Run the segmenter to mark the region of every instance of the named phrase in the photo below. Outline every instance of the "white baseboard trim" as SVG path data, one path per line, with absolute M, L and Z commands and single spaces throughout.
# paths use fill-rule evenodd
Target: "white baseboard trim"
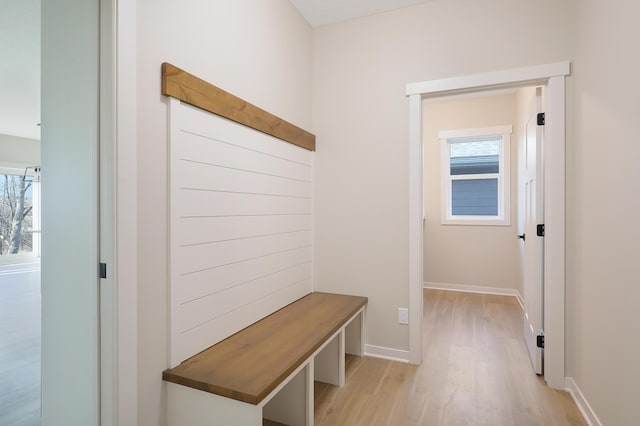
M 515 292 L 515 296 L 523 312 L 525 311 L 524 300 L 521 294 L 520 294 L 518 290 L 514 290 Z
M 570 393 L 574 401 L 579 409 L 585 420 L 589 426 L 602 426 L 602 424 L 598 418 L 590 405 L 579 388 L 577 384 L 572 377 L 565 377 L 565 387 L 566 391 Z
M 423 285 L 424 288 L 452 291 L 466 292 L 484 294 L 511 296 L 515 297 L 523 310 L 524 310 L 524 301 L 518 290 L 507 288 L 493 287 L 469 285 L 444 283 L 424 282 Z
M 401 362 L 405 363 L 409 363 L 409 351 L 383 347 L 372 345 L 367 344 L 365 347 L 365 356 L 384 359 L 388 360 Z

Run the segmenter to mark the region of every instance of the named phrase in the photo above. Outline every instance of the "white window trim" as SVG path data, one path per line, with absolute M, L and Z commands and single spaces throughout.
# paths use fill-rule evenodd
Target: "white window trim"
M 510 183 L 511 179 L 510 160 L 510 152 L 512 125 L 443 131 L 438 132 L 441 145 L 441 225 L 477 225 L 510 226 Z M 459 138 L 492 136 L 490 135 L 502 135 L 500 158 L 500 172 L 496 174 L 468 175 L 456 179 L 464 179 L 498 177 L 498 216 L 455 216 L 451 214 L 450 188 L 451 182 L 449 158 L 448 139 Z

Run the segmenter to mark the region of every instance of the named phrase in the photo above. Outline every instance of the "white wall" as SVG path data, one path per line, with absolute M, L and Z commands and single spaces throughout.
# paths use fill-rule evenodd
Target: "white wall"
M 640 166 L 640 146 L 638 138 L 640 56 L 638 52 L 640 4 L 629 0 L 600 1 L 586 0 L 578 3 L 575 60 L 573 66 L 574 91 L 573 138 L 567 153 L 567 306 L 567 375 L 573 377 L 603 424 L 623 426 L 637 424 L 640 413 L 638 384 L 640 380 L 640 330 L 637 313 L 640 302 L 638 263 L 640 256 Z
M 139 69 L 139 213 L 140 425 L 162 424 L 164 410 L 160 372 L 166 365 L 166 185 L 166 106 L 159 93 L 159 63 L 168 60 L 302 127 L 309 127 L 310 76 L 313 69 L 313 131 L 318 135 L 316 207 L 316 289 L 370 296 L 367 343 L 403 350 L 409 346 L 406 327 L 395 324 L 397 307 L 408 305 L 408 151 L 408 103 L 404 95 L 405 83 L 573 59 L 573 76 L 568 79 L 567 216 L 567 374 L 573 377 L 605 424 L 627 425 L 640 416 L 637 389 L 640 350 L 635 313 L 640 302 L 635 265 L 640 250 L 639 199 L 637 195 L 639 144 L 633 142 L 639 113 L 637 100 L 639 67 L 636 42 L 640 38 L 634 20 L 640 13 L 637 3 L 630 0 L 597 1 L 443 0 L 313 30 L 313 48 L 310 30 L 287 1 L 196 1 L 175 2 L 142 0 L 138 3 Z
M 38 140 L 19 137 L 8 135 L 0 134 L 0 167 L 21 168 L 28 166 L 40 165 L 40 141 Z
M 317 289 L 369 296 L 367 344 L 403 350 L 408 350 L 408 328 L 397 323 L 397 308 L 408 306 L 408 144 L 409 114 L 404 85 L 413 82 L 553 62 L 571 59 L 573 1 L 447 0 L 430 2 L 421 5 L 315 29 L 313 48 L 313 129 L 318 136 L 316 194 L 316 262 L 315 281 Z
M 168 310 L 167 241 L 167 103 L 160 93 L 160 64 L 167 61 L 303 128 L 311 129 L 311 29 L 288 0 L 229 0 L 201 1 L 197 0 L 175 1 L 140 0 L 137 5 L 138 101 L 138 232 L 139 280 L 138 284 L 139 346 L 139 425 L 162 425 L 165 421 L 165 393 L 160 374 L 168 365 L 167 350 L 167 314 Z
M 430 283 L 492 287 L 517 290 L 522 294 L 522 285 L 520 271 L 520 244 L 517 238 L 517 170 L 517 136 L 520 132 L 516 120 L 516 92 L 501 95 L 435 102 L 423 101 L 424 199 L 425 203 L 424 272 L 424 282 Z M 510 215 L 511 221 L 509 226 L 483 226 L 441 225 L 441 142 L 439 138 L 440 131 L 486 127 L 512 125 L 510 160 Z

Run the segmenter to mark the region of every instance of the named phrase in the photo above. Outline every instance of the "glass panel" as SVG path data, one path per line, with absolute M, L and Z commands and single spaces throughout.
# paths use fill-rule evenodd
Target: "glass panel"
M 493 173 L 499 173 L 499 160 L 501 139 L 494 139 L 493 140 L 462 142 L 454 142 L 450 143 L 450 175 L 476 174 Z
M 498 178 L 491 178 L 489 179 L 479 179 L 457 180 L 452 180 L 452 215 L 456 216 L 460 215 L 479 216 L 498 216 Z
M 29 176 L 24 177 L 17 175 L 0 175 L 0 255 L 22 254 L 33 253 L 33 177 Z

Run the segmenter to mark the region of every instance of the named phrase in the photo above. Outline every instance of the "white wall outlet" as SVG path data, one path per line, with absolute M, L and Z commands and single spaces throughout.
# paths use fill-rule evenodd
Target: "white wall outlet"
M 398 308 L 398 323 L 403 324 L 408 324 L 408 309 L 406 308 Z

